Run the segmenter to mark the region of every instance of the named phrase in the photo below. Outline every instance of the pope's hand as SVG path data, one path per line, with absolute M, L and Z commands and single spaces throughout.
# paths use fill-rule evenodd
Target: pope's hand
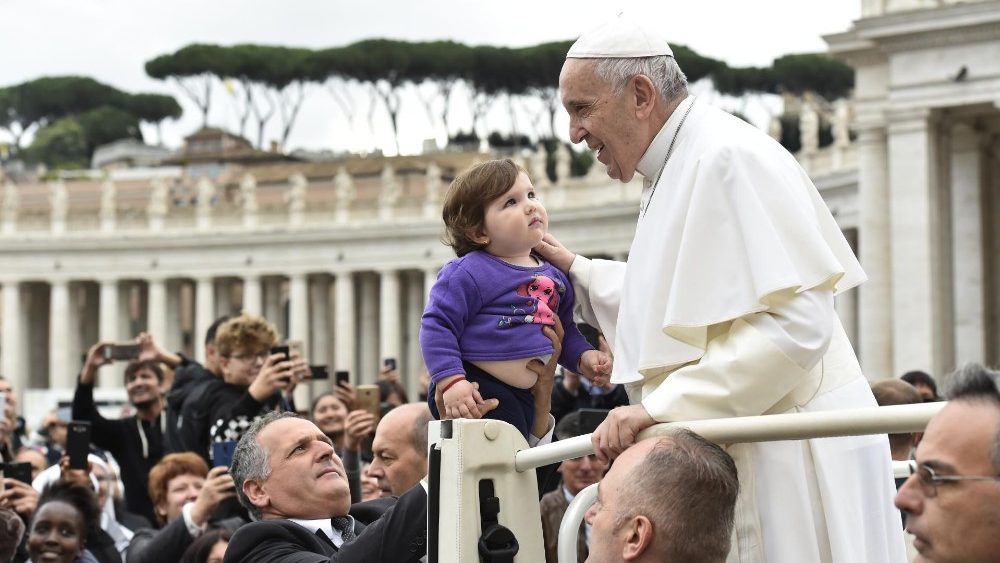
M 550 233 L 546 233 L 540 243 L 533 249 L 537 252 L 547 261 L 555 266 L 563 272 L 568 274 L 576 255 L 569 250 L 564 246 Z
M 637 436 L 641 431 L 655 423 L 642 405 L 638 404 L 615 408 L 609 412 L 607 417 L 592 434 L 592 441 L 595 453 L 602 462 L 608 462 L 616 458 L 623 451 L 635 442 Z

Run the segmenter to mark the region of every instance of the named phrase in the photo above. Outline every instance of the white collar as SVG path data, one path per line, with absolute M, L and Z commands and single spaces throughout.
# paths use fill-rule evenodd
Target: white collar
M 333 528 L 330 518 L 312 520 L 288 518 L 288 520 L 297 524 L 313 533 L 320 529 L 325 534 L 338 549 L 344 544 L 341 533 Z M 352 528 L 355 524 L 354 518 L 348 515 Z
M 662 166 L 671 142 L 676 134 L 680 123 L 687 108 L 694 100 L 694 96 L 688 95 L 674 110 L 666 122 L 651 142 L 646 151 L 636 166 L 636 171 L 642 175 L 650 182 L 654 181 Z

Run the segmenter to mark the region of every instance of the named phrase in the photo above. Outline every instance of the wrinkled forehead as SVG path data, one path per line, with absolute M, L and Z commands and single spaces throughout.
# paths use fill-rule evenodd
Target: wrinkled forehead
M 258 441 L 263 449 L 270 455 L 279 455 L 296 444 L 308 440 L 319 439 L 325 441 L 330 441 L 315 424 L 306 419 L 294 417 L 288 417 L 276 420 L 263 428 L 258 435 Z
M 595 71 L 596 60 L 592 59 L 584 59 L 572 58 L 565 61 L 560 73 L 559 82 L 560 93 L 564 98 L 568 95 L 574 95 L 601 90 L 606 86 Z

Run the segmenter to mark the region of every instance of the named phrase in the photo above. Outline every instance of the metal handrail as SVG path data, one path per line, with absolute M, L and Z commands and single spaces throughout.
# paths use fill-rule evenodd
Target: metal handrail
M 944 406 L 944 402 L 799 413 L 795 413 L 662 423 L 651 426 L 639 434 L 639 440 L 669 434 L 672 428 L 685 427 L 711 441 L 722 444 L 775 441 L 842 436 L 890 433 L 908 433 L 922 431 L 933 416 Z M 520 472 L 594 453 L 590 433 L 542 446 L 521 450 L 515 454 L 515 469 Z

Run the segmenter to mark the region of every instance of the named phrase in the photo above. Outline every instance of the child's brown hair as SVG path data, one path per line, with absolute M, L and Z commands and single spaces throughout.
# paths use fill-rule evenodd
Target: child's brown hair
M 488 204 L 505 193 L 512 187 L 520 173 L 527 173 L 523 168 L 509 159 L 494 160 L 476 164 L 456 177 L 449 186 L 444 202 L 442 215 L 446 228 L 443 242 L 452 247 L 459 257 L 486 246 L 474 239 L 477 231 L 483 227 Z

